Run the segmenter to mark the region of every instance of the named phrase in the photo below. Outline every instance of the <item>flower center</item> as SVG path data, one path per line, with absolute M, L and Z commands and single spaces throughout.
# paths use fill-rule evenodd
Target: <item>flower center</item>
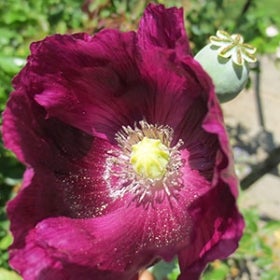
M 167 170 L 167 166 L 170 158 L 170 154 L 168 148 L 158 139 L 153 139 L 145 137 L 136 144 L 132 145 L 131 150 L 130 158 L 130 162 L 135 172 L 142 177 L 152 179 L 161 179 L 165 174 Z
M 116 139 L 118 146 L 113 147 L 108 153 L 105 170 L 103 177 L 110 192 L 110 196 L 114 198 L 121 198 L 128 194 L 134 195 L 132 199 L 142 203 L 151 203 L 154 199 L 158 202 L 163 200 L 165 196 L 176 196 L 176 193 L 183 187 L 182 179 L 181 168 L 185 162 L 181 159 L 180 148 L 183 144 L 183 140 L 179 140 L 176 145 L 172 145 L 173 135 L 173 130 L 167 126 L 149 124 L 145 121 L 141 121 L 133 127 L 128 126 L 121 129 L 116 135 Z

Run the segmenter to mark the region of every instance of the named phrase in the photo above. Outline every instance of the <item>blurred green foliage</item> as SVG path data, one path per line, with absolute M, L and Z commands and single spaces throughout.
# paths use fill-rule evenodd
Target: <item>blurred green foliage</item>
M 280 29 L 280 16 L 273 12 L 275 9 L 275 0 L 269 0 L 264 3 L 263 1 L 249 0 L 218 0 L 214 1 L 192 1 L 191 11 L 186 15 L 188 32 L 191 40 L 194 44 L 195 51 L 197 51 L 203 47 L 210 34 L 215 34 L 216 30 L 221 29 L 226 31 L 229 33 L 239 33 L 243 35 L 246 42 L 251 44 L 258 48 L 258 53 L 268 53 L 275 52 L 277 46 L 279 46 L 280 39 L 280 35 L 271 36 L 268 31 L 268 27 L 275 27 Z
M 9 94 L 12 90 L 12 79 L 24 65 L 29 52 L 29 46 L 31 42 L 43 39 L 45 36 L 56 33 L 69 33 L 85 31 L 92 34 L 105 27 L 127 30 L 136 29 L 138 21 L 145 7 L 149 1 L 143 0 L 21 0 L 0 1 L 0 113 L 3 111 Z M 257 1 L 253 0 L 159 0 L 154 2 L 161 3 L 167 6 L 183 6 L 185 11 L 186 26 L 194 53 L 205 45 L 209 36 L 215 34 L 217 29 L 223 29 L 231 33 L 240 32 L 248 42 L 258 47 L 260 53 L 274 52 L 279 45 L 280 39 L 279 34 L 269 35 L 267 31 L 269 26 L 280 29 L 280 18 L 277 8 L 278 0 Z M 245 267 L 244 262 L 250 262 L 262 269 L 262 280 L 268 280 L 279 279 L 280 272 L 276 269 L 280 266 L 276 261 L 275 248 L 279 248 L 279 239 L 280 231 L 278 222 L 266 222 L 260 227 L 260 217 L 253 211 L 244 212 L 247 223 L 247 227 L 239 249 L 233 257 L 224 262 L 215 262 L 208 267 L 203 280 L 212 279 L 221 280 L 240 272 Z M 9 224 L 6 215 L 5 208 L 6 203 L 17 191 L 24 168 L 9 151 L 5 150 L 0 140 L 0 280 L 15 279 L 20 279 L 9 267 L 7 261 L 8 257 L 7 250 L 12 240 L 8 232 Z M 163 273 L 171 280 L 176 279 L 179 270 L 175 261 L 172 266 L 163 264 L 158 273 L 158 279 Z M 267 240 L 265 236 L 275 236 L 276 240 Z M 0 117 L 0 134 L 2 121 Z
M 7 94 L 11 91 L 11 79 L 20 69 L 24 64 L 29 51 L 29 44 L 33 41 L 39 40 L 52 33 L 62 33 L 81 30 L 87 17 L 81 9 L 81 2 L 77 1 L 57 0 L 31 0 L 25 1 L 10 0 L 6 1 L 0 1 L 0 78 L 1 82 L 0 93 L 0 110 L 3 110 Z

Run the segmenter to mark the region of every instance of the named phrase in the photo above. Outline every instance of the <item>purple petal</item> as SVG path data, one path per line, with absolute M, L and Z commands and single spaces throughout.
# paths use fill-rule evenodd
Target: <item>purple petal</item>
M 154 262 L 161 256 L 168 260 L 172 259 L 176 252 L 178 246 L 183 246 L 188 242 L 191 226 L 191 222 L 185 223 L 186 219 L 189 220 L 186 216 L 186 211 L 182 212 L 176 206 L 175 201 L 173 211 L 168 207 L 161 207 L 156 211 L 152 209 L 147 210 L 141 207 L 136 208 L 130 207 L 121 208 L 109 214 L 93 219 L 81 219 L 53 218 L 45 220 L 38 224 L 33 232 L 28 235 L 27 242 L 35 247 L 44 248 L 48 256 L 56 262 L 65 263 L 70 263 L 75 266 L 91 267 L 100 270 L 100 276 L 105 270 L 130 273 L 130 277 L 142 268 Z M 30 253 L 28 246 L 22 250 L 15 250 L 12 260 L 12 264 L 19 269 L 19 263 L 23 255 Z M 25 261 L 29 261 L 27 257 Z
M 237 211 L 234 198 L 230 194 L 227 185 L 220 184 L 220 186 L 212 189 L 204 196 L 200 198 L 199 202 L 193 204 L 193 218 L 197 219 L 196 230 L 192 242 L 193 246 L 185 249 L 179 255 L 179 260 L 181 271 L 181 276 L 178 278 L 181 280 L 189 278 L 193 280 L 198 280 L 207 263 L 217 259 L 222 259 L 227 257 L 237 249 L 238 242 L 242 235 L 244 224 L 242 217 Z
M 55 117 L 90 134 L 106 133 L 114 140 L 114 135 L 123 123 L 127 121 L 127 115 L 131 115 L 137 118 L 143 118 L 134 114 L 134 108 L 125 106 L 123 99 L 129 99 L 131 104 L 138 99 L 139 93 L 145 91 L 141 82 L 134 58 L 137 53 L 135 46 L 135 36 L 133 32 L 123 33 L 113 30 L 105 30 L 92 37 L 85 35 L 57 35 L 51 36 L 40 42 L 34 43 L 31 48 L 31 55 L 25 68 L 13 81 L 16 89 L 24 86 L 24 90 L 42 106 L 47 110 L 47 117 Z M 122 99 L 117 98 L 123 95 L 127 96 Z
M 92 37 L 81 34 L 77 35 L 51 36 L 40 42 L 34 43 L 31 48 L 31 54 L 26 67 L 14 80 L 16 90 L 20 87 L 22 91 L 27 91 L 46 111 L 46 117 L 54 117 L 88 133 L 96 135 L 114 142 L 114 134 L 124 125 L 130 125 L 146 117 L 155 122 L 163 123 L 167 118 L 173 119 L 171 105 L 175 108 L 175 104 L 190 104 L 190 102 L 181 102 L 181 98 L 187 91 L 198 92 L 199 84 L 187 73 L 175 68 L 174 61 L 168 62 L 170 54 L 163 49 L 159 55 L 157 50 L 152 48 L 143 52 L 136 49 L 136 39 L 134 33 L 121 33 L 111 30 L 105 30 Z M 162 93 L 166 92 L 170 95 L 178 90 L 183 91 L 178 98 L 168 96 L 163 98 L 155 94 L 155 90 Z M 165 111 L 164 116 L 154 116 L 154 113 L 160 114 Z M 158 108 L 166 108 L 159 111 Z M 164 78 L 169 75 L 169 79 Z M 177 111 L 179 116 L 181 111 Z
M 93 276 L 95 280 L 110 280 L 114 279 L 125 280 L 138 280 L 138 275 L 132 276 L 131 272 L 126 273 L 122 273 L 109 271 L 101 271 L 95 268 L 88 267 L 72 264 L 74 263 L 69 264 L 66 260 L 66 258 L 61 262 L 57 260 L 50 248 L 34 245 L 32 241 L 29 241 L 25 251 L 11 252 L 11 260 L 10 262 L 11 266 L 15 265 L 17 269 L 21 274 L 25 280 L 44 280 L 48 279 L 63 280 L 93 280 Z M 77 240 L 73 241 L 77 244 Z
M 112 147 L 109 143 L 98 138 L 94 138 L 53 118 L 45 119 L 44 111 L 36 103 L 32 102 L 25 96 L 17 92 L 14 92 L 5 112 L 3 125 L 4 141 L 7 147 L 13 150 L 17 155 L 29 168 L 25 175 L 22 189 L 16 198 L 9 203 L 8 211 L 12 224 L 12 230 L 16 242 L 22 242 L 24 235 L 42 219 L 53 216 L 65 216 L 81 218 L 97 216 L 113 207 L 117 202 L 111 200 L 107 186 L 103 176 L 107 152 Z
M 177 54 L 182 57 L 191 54 L 189 44 L 184 25 L 183 10 L 182 8 L 179 9 L 174 7 L 167 9 L 162 5 L 149 4 L 146 9 L 140 22 L 139 28 L 137 34 L 138 40 L 140 47 L 145 49 L 158 48 L 156 47 L 163 48 L 173 50 L 175 49 Z
M 42 107 L 38 105 L 21 89 L 12 93 L 3 116 L 3 137 L 5 145 L 16 153 L 17 157 L 23 162 L 33 166 L 49 166 L 52 170 L 56 165 L 58 169 L 65 164 L 65 160 L 69 161 L 80 158 L 87 154 L 93 142 L 93 137 L 82 132 L 73 127 L 53 118 L 46 119 L 46 113 Z
M 194 246 L 184 249 L 179 255 L 179 260 L 181 271 L 180 279 L 190 278 L 194 280 L 199 279 L 201 274 L 208 262 L 212 261 L 219 258 L 225 258 L 236 250 L 238 242 L 242 235 L 244 226 L 244 222 L 236 206 L 237 187 L 238 183 L 234 171 L 232 158 L 227 134 L 224 126 L 222 112 L 213 89 L 207 75 L 203 75 L 203 72 L 196 68 L 198 75 L 201 79 L 201 83 L 208 91 L 207 111 L 202 124 L 197 126 L 203 128 L 204 132 L 197 131 L 195 140 L 197 144 L 188 146 L 190 166 L 199 171 L 199 173 L 212 181 L 210 189 L 206 192 L 201 194 L 199 199 L 193 203 L 190 212 L 193 218 L 197 222 L 195 235 L 193 237 L 193 242 Z M 200 169 L 199 165 L 204 167 Z M 212 173 L 212 176 L 207 176 Z

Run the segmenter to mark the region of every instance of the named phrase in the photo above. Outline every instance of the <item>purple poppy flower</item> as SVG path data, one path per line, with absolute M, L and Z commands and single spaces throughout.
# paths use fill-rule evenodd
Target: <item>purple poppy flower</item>
M 192 57 L 183 24 L 182 9 L 172 8 L 151 4 L 145 11 L 138 31 L 124 33 L 114 30 L 104 30 L 93 36 L 86 34 L 54 35 L 31 45 L 31 53 L 27 64 L 14 80 L 15 91 L 11 95 L 4 116 L 3 132 L 5 145 L 27 166 L 20 192 L 8 205 L 8 209 L 14 241 L 10 249 L 10 264 L 27 280 L 41 279 L 72 280 L 132 280 L 138 278 L 138 271 L 155 263 L 161 259 L 169 261 L 178 256 L 181 272 L 179 279 L 197 280 L 208 262 L 217 258 L 225 258 L 236 249 L 243 230 L 243 220 L 236 207 L 237 181 L 221 112 L 211 80 L 199 64 Z

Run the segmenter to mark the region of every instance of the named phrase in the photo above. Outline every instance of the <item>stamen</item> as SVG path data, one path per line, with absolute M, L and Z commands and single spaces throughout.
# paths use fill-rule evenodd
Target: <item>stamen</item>
M 169 126 L 151 125 L 144 121 L 140 121 L 138 127 L 136 123 L 133 128 L 129 126 L 123 128 L 116 135 L 116 139 L 118 146 L 115 150 L 108 151 L 108 156 L 106 164 L 106 169 L 104 174 L 104 178 L 110 191 L 111 197 L 116 199 L 121 198 L 126 195 L 133 195 L 133 199 L 136 199 L 139 203 L 151 201 L 151 198 L 160 192 L 168 196 L 172 195 L 182 187 L 181 174 L 180 170 L 183 165 L 179 149 L 184 142 L 180 139 L 175 146 L 171 147 L 173 136 L 173 131 Z M 159 196 L 164 198 L 164 195 Z

